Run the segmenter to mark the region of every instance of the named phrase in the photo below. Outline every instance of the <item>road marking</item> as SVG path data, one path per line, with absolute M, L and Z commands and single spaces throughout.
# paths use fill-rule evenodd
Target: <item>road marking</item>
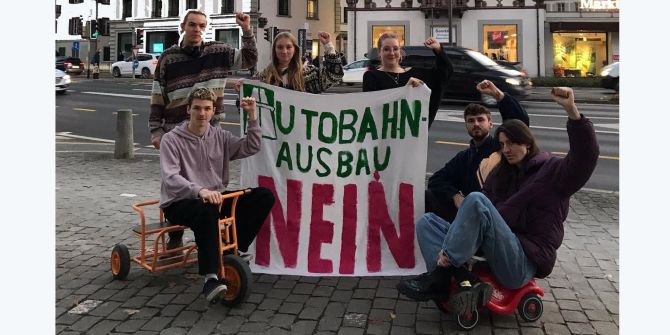
M 435 141 L 435 143 L 440 144 L 454 145 L 465 146 L 469 146 L 469 143 L 456 142 L 444 141 Z
M 619 160 L 619 157 L 611 156 L 599 155 L 598 157 L 599 159 L 614 160 Z M 563 156 L 565 156 L 568 154 L 565 152 L 551 152 L 551 154 Z
M 82 139 L 95 141 L 109 143 L 115 143 L 115 141 L 106 139 L 90 137 L 78 135 L 74 135 L 69 132 L 60 132 L 55 135 L 60 136 L 69 138 Z
M 73 108 L 73 110 L 82 111 L 90 112 L 94 112 L 97 110 L 93 109 L 77 108 Z
M 120 94 L 114 93 L 96 92 L 81 92 L 85 94 L 90 94 L 108 96 L 124 97 L 129 98 L 145 99 L 149 99 L 151 97 L 148 95 L 140 95 Z
M 138 91 L 145 91 L 150 92 L 153 90 L 151 89 L 133 89 L 131 90 Z
M 117 115 L 119 113 L 117 112 L 112 112 L 113 115 Z M 133 113 L 132 116 L 139 116 L 139 114 Z

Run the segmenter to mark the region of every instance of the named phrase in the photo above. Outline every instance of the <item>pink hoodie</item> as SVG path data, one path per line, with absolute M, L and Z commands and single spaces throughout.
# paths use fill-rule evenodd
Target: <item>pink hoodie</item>
M 224 129 L 210 125 L 202 137 L 198 137 L 187 130 L 188 122 L 184 122 L 176 128 L 164 135 L 161 140 L 160 150 L 161 190 L 160 207 L 163 208 L 178 200 L 197 198 L 200 190 L 204 188 L 211 190 L 225 191 L 229 180 L 229 161 L 244 158 L 255 154 L 260 151 L 261 135 L 261 130 L 256 121 L 249 121 L 247 129 L 247 137 L 241 138 Z

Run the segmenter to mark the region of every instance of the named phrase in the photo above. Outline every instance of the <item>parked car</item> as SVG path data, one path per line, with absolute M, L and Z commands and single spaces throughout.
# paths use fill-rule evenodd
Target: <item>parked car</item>
M 79 75 L 84 71 L 85 67 L 84 63 L 82 62 L 80 58 L 75 57 L 57 56 L 56 59 L 56 68 L 69 74 L 75 74 Z
M 603 88 L 615 89 L 618 93 L 619 89 L 619 62 L 615 62 L 602 68 L 600 75 L 603 77 L 601 81 Z
M 137 55 L 138 66 L 135 70 L 135 76 L 139 75 L 143 78 L 152 78 L 160 55 L 154 54 L 142 53 Z M 110 73 L 115 77 L 120 77 L 124 75 L 128 75 L 132 76 L 133 72 L 133 57 L 131 56 L 124 60 L 113 63 L 110 68 Z
M 61 70 L 57 69 L 55 69 L 55 85 L 56 93 L 59 94 L 64 94 L 66 93 L 70 83 L 71 83 L 71 79 L 70 76 Z
M 364 73 L 368 70 L 368 67 L 370 63 L 370 59 L 362 59 L 353 62 L 347 65 L 343 66 L 343 70 L 344 74 L 342 80 L 342 82 L 348 85 L 358 84 L 362 83 Z
M 444 46 L 448 56 L 454 66 L 454 72 L 443 92 L 443 99 L 448 99 L 472 101 L 477 101 L 488 106 L 496 106 L 496 101 L 492 96 L 482 95 L 476 89 L 476 84 L 487 78 L 503 91 L 521 99 L 529 95 L 532 84 L 528 77 L 517 70 L 507 68 L 499 64 L 477 51 L 461 47 Z M 433 51 L 424 46 L 403 46 L 405 55 L 401 63 L 402 67 L 410 67 L 417 66 L 431 68 L 435 66 L 435 56 Z M 373 47 L 367 55 L 370 60 L 377 60 L 377 49 Z

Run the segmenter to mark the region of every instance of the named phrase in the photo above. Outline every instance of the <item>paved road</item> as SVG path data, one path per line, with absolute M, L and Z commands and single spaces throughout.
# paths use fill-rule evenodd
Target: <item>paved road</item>
M 139 221 L 129 206 L 133 202 L 157 198 L 159 190 L 158 158 L 155 154 L 143 154 L 132 160 L 112 160 L 113 145 L 95 142 L 88 144 L 103 153 L 76 153 L 84 146 L 81 139 L 59 138 L 57 142 L 56 165 L 56 334 L 365 334 L 459 334 L 453 316 L 438 311 L 431 303 L 415 303 L 398 294 L 395 287 L 400 277 L 364 277 L 346 278 L 281 276 L 257 274 L 253 276 L 252 294 L 247 302 L 236 308 L 207 304 L 199 293 L 203 284 L 195 265 L 154 274 L 133 265 L 127 281 L 114 281 L 109 271 L 109 254 L 115 243 L 124 242 L 134 254 L 140 245 L 129 229 Z M 569 216 L 565 224 L 565 239 L 559 251 L 556 265 L 550 277 L 537 281 L 545 289 L 543 318 L 533 323 L 524 322 L 515 314 L 504 316 L 483 312 L 481 324 L 472 334 L 618 334 L 619 320 L 619 199 L 618 194 L 580 191 L 571 199 Z M 239 183 L 239 164 L 233 164 L 231 172 L 231 189 Z
M 110 141 L 114 139 L 115 112 L 119 109 L 129 108 L 135 112 L 134 125 L 135 140 L 140 147 L 150 147 L 150 137 L 146 126 L 149 113 L 148 101 L 151 85 L 150 80 L 114 79 L 86 80 L 78 77 L 72 87 L 72 91 L 67 96 L 58 96 L 56 102 L 56 132 L 69 132 L 70 135 L 92 137 Z M 619 191 L 619 116 L 618 105 L 596 104 L 580 104 L 581 112 L 592 118 L 597 130 L 601 149 L 601 158 L 593 176 L 586 186 L 591 189 Z M 463 103 L 448 103 L 441 106 L 437 119 L 429 135 L 429 149 L 427 167 L 429 173 L 436 171 L 456 153 L 466 147 L 469 139 L 464 129 L 462 118 Z M 540 143 L 542 150 L 562 155 L 568 151 L 567 135 L 565 131 L 565 114 L 555 103 L 549 102 L 527 101 L 525 105 L 531 118 L 531 126 Z M 239 113 L 234 109 L 234 100 L 228 100 L 225 105 L 227 129 L 239 133 Z M 328 91 L 333 94 L 359 91 L 358 87 L 339 86 Z M 596 94 L 586 95 L 594 90 L 577 93 L 578 95 L 593 100 L 606 95 L 598 90 Z M 494 108 L 494 121 L 498 123 L 502 120 Z M 233 89 L 227 89 L 226 93 L 234 96 Z

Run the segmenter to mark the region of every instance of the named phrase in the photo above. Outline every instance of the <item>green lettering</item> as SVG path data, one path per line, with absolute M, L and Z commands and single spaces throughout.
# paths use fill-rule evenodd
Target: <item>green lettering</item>
M 301 112 L 306 118 L 306 138 L 307 140 L 311 140 L 312 128 L 312 121 L 313 117 L 317 116 L 319 114 L 315 111 L 307 110 L 302 108 Z
M 366 149 L 362 148 L 361 148 L 358 153 L 358 157 L 356 165 L 356 175 L 360 175 L 360 173 L 361 169 L 365 168 L 365 174 L 368 175 L 370 174 L 370 169 Z
M 389 115 L 390 107 L 389 103 L 385 103 L 383 106 L 383 119 L 382 138 L 388 138 L 388 129 L 390 126 L 391 132 L 390 138 L 396 138 L 397 136 L 398 119 L 397 114 L 397 110 L 395 107 L 391 116 Z
M 282 103 L 278 100 L 276 103 L 275 109 L 277 117 L 277 125 L 280 131 L 284 134 L 289 134 L 292 130 L 294 126 L 295 110 L 295 106 L 291 105 L 289 107 L 289 122 L 288 126 L 284 126 L 282 122 L 283 118 L 282 107 Z
M 325 112 L 320 112 L 319 130 L 318 137 L 321 142 L 325 143 L 330 144 L 334 143 L 337 137 L 337 119 L 333 113 Z M 326 120 L 330 120 L 331 124 L 331 130 L 329 135 L 324 133 L 324 125 Z
M 338 154 L 338 165 L 337 176 L 344 178 L 348 177 L 352 172 L 352 168 L 351 164 L 353 160 L 353 156 L 351 152 L 345 151 L 340 151 Z
M 401 99 L 401 118 L 400 138 L 403 139 L 405 138 L 405 125 L 409 126 L 410 132 L 413 137 L 417 137 L 420 119 L 421 107 L 421 103 L 419 100 L 415 100 L 413 104 L 414 111 L 410 110 L 410 105 L 406 99 Z
M 279 151 L 276 164 L 276 167 L 279 168 L 282 166 L 281 162 L 285 160 L 287 167 L 288 170 L 292 170 L 292 162 L 290 154 L 290 150 L 288 142 L 283 142 Z
M 300 143 L 297 143 L 296 146 L 297 166 L 298 170 L 304 173 L 304 172 L 308 172 L 311 168 L 313 154 L 311 145 L 307 145 L 308 149 L 307 157 L 307 165 L 306 167 L 302 167 L 301 160 L 301 147 L 302 147 Z
M 353 109 L 348 109 L 340 111 L 339 130 L 339 144 L 345 144 L 352 143 L 356 136 L 356 131 L 354 125 L 357 121 L 358 117 L 357 112 Z M 344 134 L 345 130 L 349 131 L 352 135 L 350 137 L 345 139 Z M 346 115 L 351 115 L 352 119 L 350 123 L 345 122 Z
M 317 150 L 317 159 L 322 167 L 326 170 L 322 172 L 318 168 L 316 171 L 317 176 L 322 177 L 328 176 L 331 172 L 331 170 L 329 166 L 323 160 L 321 156 L 322 153 L 326 152 L 329 156 L 332 155 L 332 151 L 327 148 L 323 147 L 322 147 Z
M 379 171 L 383 171 L 387 168 L 390 158 L 390 147 L 387 146 L 386 149 L 385 155 L 384 162 L 380 164 L 379 161 L 379 152 L 378 147 L 373 148 L 374 152 L 374 162 L 375 170 Z
M 371 112 L 370 107 L 366 107 L 361 123 L 359 133 L 357 138 L 357 142 L 363 143 L 367 134 L 369 133 L 371 137 L 371 140 L 378 140 L 378 135 L 375 122 Z

